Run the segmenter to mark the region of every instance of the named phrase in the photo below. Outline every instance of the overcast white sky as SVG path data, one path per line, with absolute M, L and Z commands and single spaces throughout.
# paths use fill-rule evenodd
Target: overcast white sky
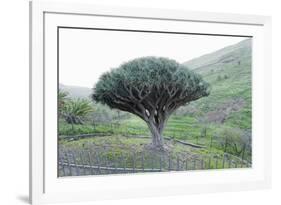
M 60 29 L 60 52 L 59 81 L 61 84 L 88 87 L 92 88 L 98 80 L 100 75 L 106 71 L 118 66 L 122 63 L 138 57 L 149 56 L 158 56 L 171 58 L 181 63 L 236 43 L 246 39 L 241 37 L 208 36 L 204 35 L 170 34 L 148 33 L 115 31 L 84 30 L 80 29 Z

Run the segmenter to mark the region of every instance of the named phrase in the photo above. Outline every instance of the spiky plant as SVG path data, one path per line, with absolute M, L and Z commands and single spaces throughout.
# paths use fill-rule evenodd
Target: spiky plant
M 92 105 L 90 101 L 85 99 L 73 99 L 75 100 L 70 100 L 66 102 L 64 112 L 64 116 L 67 123 L 74 124 L 83 124 L 83 118 L 93 111 L 93 109 Z

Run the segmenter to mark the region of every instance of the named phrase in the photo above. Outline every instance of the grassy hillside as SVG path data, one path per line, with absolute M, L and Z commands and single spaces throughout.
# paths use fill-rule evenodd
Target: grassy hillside
M 192 105 L 205 114 L 219 114 L 223 112 L 227 115 L 224 124 L 234 127 L 238 127 L 244 129 L 251 129 L 251 53 L 251 40 L 249 39 L 232 46 L 220 50 L 214 53 L 205 55 L 203 56 L 185 63 L 188 67 L 201 74 L 206 81 L 210 83 L 211 87 L 211 94 L 207 98 L 203 98 L 197 101 L 192 103 Z
M 183 64 L 187 65 L 190 69 L 196 69 L 196 71 L 200 73 L 202 72 L 203 73 L 212 69 L 217 69 L 221 68 L 218 66 L 223 66 L 228 63 L 231 62 L 235 61 L 239 61 L 239 59 L 247 58 L 252 55 L 251 54 L 251 39 L 247 39 L 238 43 L 221 49 L 212 53 L 207 54 L 183 63 Z

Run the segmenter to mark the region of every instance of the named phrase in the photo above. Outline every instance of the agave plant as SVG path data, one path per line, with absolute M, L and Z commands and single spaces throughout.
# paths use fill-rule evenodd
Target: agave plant
M 88 114 L 94 110 L 90 101 L 85 99 L 74 99 L 76 100 L 72 100 L 66 101 L 63 112 L 63 114 L 67 123 L 74 124 L 83 124 L 83 118 Z

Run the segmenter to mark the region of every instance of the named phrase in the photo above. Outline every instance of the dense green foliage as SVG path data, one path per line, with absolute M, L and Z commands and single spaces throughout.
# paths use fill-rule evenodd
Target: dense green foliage
M 93 99 L 98 102 L 100 102 L 109 106 L 115 108 L 115 100 L 126 101 L 126 99 L 130 99 L 131 95 L 138 99 L 140 95 L 147 95 L 146 98 L 151 97 L 154 101 L 157 95 L 163 88 L 172 91 L 176 89 L 178 95 L 184 92 L 184 94 L 189 96 L 189 101 L 197 99 L 201 96 L 205 96 L 209 95 L 208 84 L 202 80 L 201 76 L 190 70 L 186 67 L 176 62 L 176 61 L 165 58 L 147 57 L 142 58 L 138 58 L 123 64 L 118 68 L 114 69 L 102 75 L 99 81 L 96 85 L 94 89 Z M 175 99 L 178 96 L 174 96 Z

